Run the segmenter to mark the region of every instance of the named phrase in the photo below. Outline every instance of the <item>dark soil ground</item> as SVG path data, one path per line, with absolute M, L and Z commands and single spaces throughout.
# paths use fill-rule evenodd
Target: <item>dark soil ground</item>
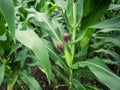
M 38 81 L 40 85 L 42 85 L 44 89 L 42 90 L 68 90 L 70 89 L 66 86 L 60 86 L 59 88 L 55 89 L 55 86 L 49 85 L 46 77 L 44 73 L 39 70 L 41 69 L 37 68 L 34 68 L 33 72 L 32 73 L 32 74 Z M 98 87 L 102 89 L 100 90 L 111 90 L 107 88 L 107 87 L 100 83 L 96 80 L 91 80 L 87 78 L 83 77 L 80 79 L 84 82 L 82 83 L 87 83 L 94 84 Z M 60 78 L 56 78 L 58 79 L 56 80 L 62 84 L 63 83 L 64 85 L 64 83 Z

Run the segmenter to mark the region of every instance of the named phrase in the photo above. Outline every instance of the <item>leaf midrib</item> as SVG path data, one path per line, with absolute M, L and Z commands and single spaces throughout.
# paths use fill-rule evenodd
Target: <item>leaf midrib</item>
M 104 70 L 105 71 L 109 73 L 116 78 L 120 80 L 120 78 L 118 77 L 108 70 L 107 70 L 100 66 L 96 64 L 89 62 L 85 62 L 87 63 L 97 67 Z M 90 67 L 89 65 L 88 67 Z
M 43 16 L 39 14 L 43 20 L 44 21 L 46 22 L 56 37 L 59 41 L 60 41 L 59 37 L 57 35 L 54 31 L 54 30 L 47 20 L 46 19 L 45 20 Z
M 31 83 L 32 84 L 33 84 L 34 89 L 36 89 L 37 90 L 34 83 L 23 73 L 22 74 L 23 76 L 28 79 Z

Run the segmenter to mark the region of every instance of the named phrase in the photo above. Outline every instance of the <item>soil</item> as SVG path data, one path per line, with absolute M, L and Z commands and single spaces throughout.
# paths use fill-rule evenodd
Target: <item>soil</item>
M 36 79 L 36 81 L 37 79 L 39 83 L 44 89 L 42 90 L 69 90 L 69 88 L 68 87 L 64 85 L 64 83 L 65 82 L 61 81 L 63 80 L 58 77 L 56 77 L 57 81 L 61 84 L 63 84 L 64 86 L 61 86 L 56 89 L 55 86 L 49 85 L 47 80 L 46 76 L 39 68 L 35 67 L 32 73 L 32 74 Z M 88 83 L 92 85 L 95 85 L 102 90 L 110 90 L 110 89 L 96 80 L 91 80 L 85 77 L 82 77 L 81 80 L 83 83 Z
M 88 83 L 92 85 L 96 85 L 99 89 L 100 87 L 100 90 L 110 90 L 110 89 L 96 80 L 92 80 L 85 77 L 82 77 L 81 80 L 83 83 Z
M 0 86 L 0 90 L 7 90 L 6 86 L 7 85 L 3 84 Z
M 64 86 L 60 86 L 56 89 L 56 87 L 52 85 L 49 85 L 48 81 L 47 80 L 46 75 L 38 68 L 36 67 L 33 69 L 32 76 L 36 77 L 35 78 L 39 83 L 42 87 L 43 89 L 44 90 L 69 90 L 67 86 L 63 85 Z M 65 82 L 61 81 L 63 80 L 61 79 L 57 77 L 56 76 L 57 81 L 61 84 Z

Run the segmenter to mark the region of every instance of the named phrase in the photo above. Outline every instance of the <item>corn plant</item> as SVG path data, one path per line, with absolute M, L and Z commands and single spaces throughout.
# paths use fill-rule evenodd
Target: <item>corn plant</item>
M 111 8 L 110 3 L 113 1 L 109 0 L 99 0 L 101 1 L 93 0 L 54 0 L 54 2 L 51 0 L 33 0 L 29 1 L 21 0 L 18 2 L 16 2 L 16 17 L 17 17 L 16 21 L 18 21 L 16 28 L 10 28 L 9 19 L 10 17 L 14 21 L 11 17 L 15 16 L 13 15 L 5 19 L 6 20 L 10 29 L 11 37 L 13 38 L 13 42 L 16 43 L 16 39 L 18 41 L 26 47 L 27 47 L 28 51 L 32 50 L 34 52 L 29 54 L 37 56 L 35 58 L 36 63 L 32 63 L 44 72 L 50 85 L 53 82 L 55 86 L 54 88 L 57 89 L 62 86 L 67 86 L 71 90 L 99 90 L 103 89 L 95 85 L 91 85 L 81 80 L 82 77 L 87 77 L 88 79 L 97 80 L 103 84 L 111 90 L 119 90 L 120 77 L 117 75 L 115 75 L 119 73 L 119 60 L 120 56 L 116 48 L 119 49 L 120 44 L 119 41 L 119 37 L 113 36 L 114 32 L 115 31 L 119 32 L 120 27 L 119 24 L 120 17 L 115 15 L 109 17 L 110 11 L 116 8 Z M 18 79 L 24 82 L 30 90 L 42 90 L 35 79 L 29 75 L 27 69 L 20 69 L 17 75 Z M 118 70 L 116 74 L 112 72 L 110 68 L 109 69 L 109 64 L 116 65 Z M 3 81 L 4 73 L 5 71 L 4 64 L 1 64 L 2 77 L 0 77 L 1 81 Z M 59 84 L 59 81 L 57 81 L 56 77 L 60 77 L 64 81 L 64 85 Z M 0 7 L 5 17 L 8 15 L 4 10 L 4 6 Z M 22 17 L 23 21 L 18 20 Z M 2 0 L 1 1 L 0 6 L 2 6 Z M 21 6 L 18 6 L 19 2 Z M 13 37 L 15 32 L 15 38 Z M 15 26 L 14 22 L 12 25 Z M 7 90 L 12 90 L 11 88 Z

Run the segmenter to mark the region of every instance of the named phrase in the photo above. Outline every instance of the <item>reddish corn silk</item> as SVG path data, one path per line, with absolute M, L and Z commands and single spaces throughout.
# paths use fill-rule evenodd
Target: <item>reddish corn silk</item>
M 64 41 L 66 41 L 66 42 L 71 39 L 71 38 L 70 34 L 66 33 L 64 33 L 63 36 Z
M 60 40 L 57 44 L 57 48 L 59 52 L 63 52 L 64 48 L 64 46 L 62 42 Z

